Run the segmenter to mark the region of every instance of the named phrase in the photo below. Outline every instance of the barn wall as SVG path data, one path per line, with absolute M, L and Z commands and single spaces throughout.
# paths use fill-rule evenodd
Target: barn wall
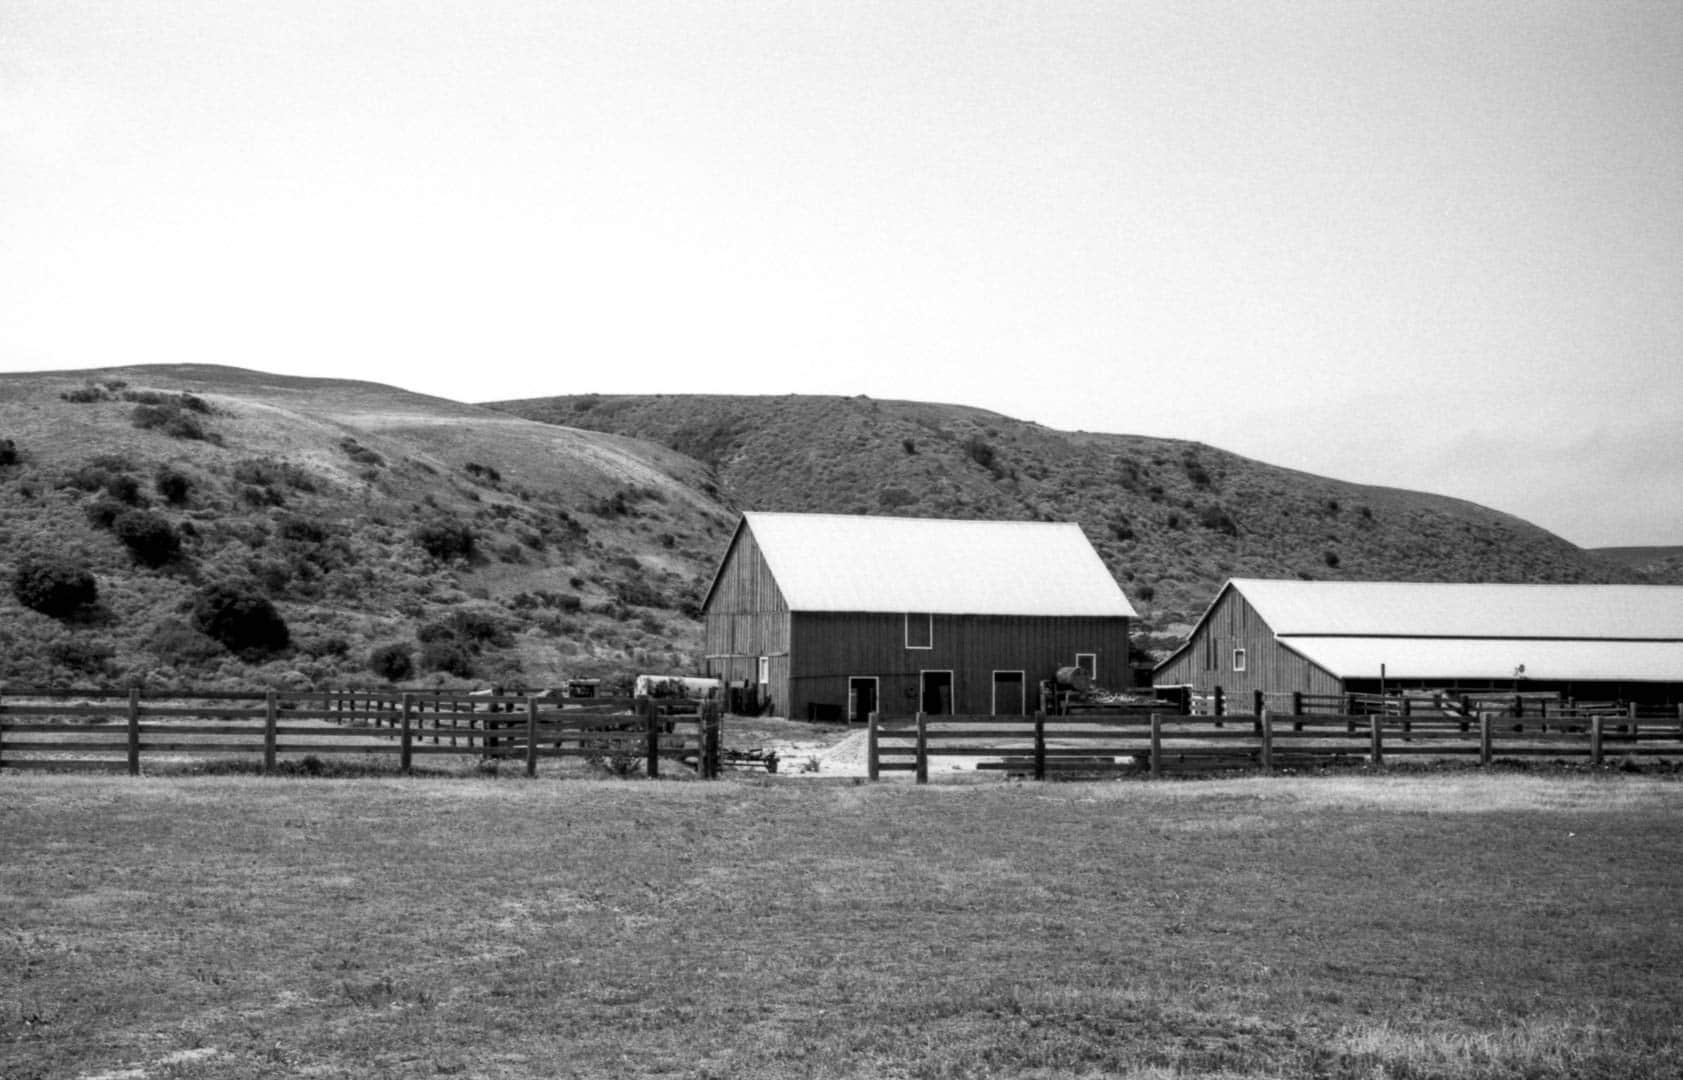
M 758 681 L 760 656 L 769 658 L 770 677 L 765 689 L 774 710 L 781 713 L 789 699 L 788 664 L 790 637 L 790 614 L 786 602 L 750 530 L 739 528 L 725 557 L 704 609 L 704 647 L 708 674 L 735 684 Z
M 1343 693 L 1342 681 L 1276 642 L 1273 631 L 1236 588 L 1227 588 L 1194 631 L 1187 647 L 1153 675 L 1156 686 L 1190 685 L 1196 693 L 1209 693 L 1219 686 L 1237 711 L 1255 692 L 1329 694 Z M 1245 671 L 1234 671 L 1234 650 L 1245 651 Z
M 993 710 L 994 671 L 1023 671 L 1027 710 L 1034 711 L 1039 680 L 1052 678 L 1059 667 L 1075 664 L 1076 653 L 1096 654 L 1098 685 L 1121 687 L 1129 685 L 1127 618 L 1083 618 L 934 615 L 932 648 L 907 649 L 905 614 L 801 613 L 792 617 L 789 716 L 805 717 L 811 703 L 845 710 L 850 676 L 877 677 L 882 713 L 905 716 L 917 711 L 921 671 L 951 670 L 953 674 L 952 708 L 958 714 L 990 714 Z

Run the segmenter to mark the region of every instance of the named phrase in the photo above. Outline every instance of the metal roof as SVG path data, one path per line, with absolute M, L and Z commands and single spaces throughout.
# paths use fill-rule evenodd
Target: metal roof
M 1279 641 L 1338 678 L 1379 678 L 1382 664 L 1388 679 L 1459 679 L 1648 682 L 1683 682 L 1683 642 L 1637 641 L 1609 641 L 1566 639 L 1414 638 L 1285 636 Z
M 1277 636 L 1324 635 L 1343 637 L 1506 638 L 1629 641 L 1683 641 L 1683 586 L 1340 582 L 1252 579 L 1234 579 L 1228 584 L 1239 591 Z
M 882 612 L 993 615 L 1131 617 L 1136 613 L 1079 526 L 1072 523 L 1012 522 L 905 518 L 873 516 L 749 512 L 738 529 L 750 530 L 791 611 Z

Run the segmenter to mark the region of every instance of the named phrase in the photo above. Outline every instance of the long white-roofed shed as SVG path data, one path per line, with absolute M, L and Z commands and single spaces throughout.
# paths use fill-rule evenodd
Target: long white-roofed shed
M 708 672 L 749 691 L 757 707 L 796 717 L 863 720 L 872 710 L 900 716 L 909 713 L 1018 714 L 1035 710 L 1040 681 L 1052 679 L 1060 667 L 1083 667 L 1096 682 L 1122 686 L 1128 682 L 1128 628 L 1135 611 L 1079 526 L 1071 523 L 1012 522 L 750 512 L 738 524 L 703 604 Z
M 1629 700 L 1670 704 L 1683 699 L 1683 586 L 1353 582 L 1235 579 L 1223 586 L 1182 647 L 1156 668 L 1154 681 L 1158 687 L 1186 686 L 1203 695 L 1220 688 L 1225 696 L 1298 692 L 1314 694 L 1367 693 L 1377 690 L 1383 676 L 1389 688 L 1552 692 L 1568 697 Z

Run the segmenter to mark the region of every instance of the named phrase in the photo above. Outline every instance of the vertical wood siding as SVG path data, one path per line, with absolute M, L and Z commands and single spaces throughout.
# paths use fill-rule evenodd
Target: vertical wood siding
M 736 684 L 758 679 L 758 657 L 770 657 L 767 692 L 776 711 L 785 712 L 789 698 L 787 657 L 790 640 L 790 614 L 786 602 L 750 530 L 739 528 L 725 557 L 704 610 L 704 645 L 708 674 Z
M 895 716 L 916 712 L 921 671 L 950 670 L 953 674 L 953 712 L 988 715 L 993 707 L 993 673 L 997 670 L 1023 670 L 1029 707 L 1034 708 L 1038 681 L 1052 678 L 1059 667 L 1073 665 L 1077 653 L 1096 653 L 1099 685 L 1122 687 L 1128 684 L 1128 618 L 933 615 L 933 648 L 906 649 L 904 613 L 794 613 L 790 652 L 790 715 L 806 716 L 808 703 L 846 707 L 849 676 L 877 676 L 882 712 Z
M 1250 707 L 1239 698 L 1249 699 L 1257 689 L 1269 694 L 1296 691 L 1317 694 L 1332 694 L 1344 692 L 1340 680 L 1278 643 L 1272 630 L 1237 589 L 1227 588 L 1194 632 L 1186 647 L 1174 660 L 1156 673 L 1153 681 L 1160 686 L 1190 685 L 1198 693 L 1207 693 L 1219 686 L 1237 710 Z M 1244 649 L 1246 656 L 1246 671 L 1233 671 L 1233 650 Z

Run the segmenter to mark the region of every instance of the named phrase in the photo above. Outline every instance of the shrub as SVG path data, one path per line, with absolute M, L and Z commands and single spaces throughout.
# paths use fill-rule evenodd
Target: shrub
M 180 668 L 190 668 L 205 664 L 224 654 L 223 647 L 201 632 L 177 619 L 169 619 L 159 625 L 148 637 L 149 649 L 164 665 Z
M 187 414 L 178 402 L 167 401 L 161 404 L 137 404 L 131 414 L 131 422 L 135 427 L 145 430 L 160 430 L 173 437 L 188 440 L 204 441 L 209 439 L 209 434 L 195 416 Z
M 0 467 L 16 464 L 19 459 L 17 448 L 13 440 L 9 438 L 0 438 Z
M 878 498 L 879 504 L 884 510 L 891 510 L 918 502 L 917 496 L 907 489 L 899 486 L 889 486 L 879 490 Z
M 112 528 L 117 537 L 129 550 L 136 560 L 149 567 L 159 567 L 176 558 L 180 548 L 180 537 L 170 522 L 158 515 L 146 510 L 131 509 L 118 514 L 112 523 Z
M 473 462 L 467 462 L 464 466 L 464 471 L 473 477 L 493 486 L 500 484 L 502 479 L 499 471 L 492 467 Z
M 426 670 L 432 672 L 441 672 L 463 678 L 470 678 L 473 673 L 472 660 L 466 649 L 453 641 L 433 641 L 423 645 L 421 652 L 421 666 Z
M 345 453 L 356 463 L 371 467 L 385 466 L 385 459 L 377 452 L 361 445 L 355 438 L 345 437 L 340 442 L 340 448 Z
M 278 532 L 282 539 L 296 543 L 309 544 L 320 544 L 328 538 L 328 530 L 325 524 L 316 519 L 298 515 L 288 515 L 279 522 Z
M 1200 524 L 1204 527 L 1231 536 L 1237 536 L 1239 532 L 1238 524 L 1227 511 L 1218 506 L 1212 506 L 1204 509 L 1200 515 Z
M 1336 568 L 1341 564 L 1341 559 L 1337 552 L 1329 549 L 1323 553 L 1323 560 L 1329 568 Z
M 392 643 L 372 649 L 369 658 L 369 670 L 374 674 L 391 682 L 397 682 L 410 677 L 414 671 L 414 662 L 408 645 L 401 643 Z
M 82 387 L 62 392 L 60 396 L 61 400 L 72 403 L 93 403 L 108 400 L 110 396 L 101 388 L 91 383 Z
M 54 664 L 88 675 L 104 675 L 115 650 L 108 644 L 88 642 L 72 638 L 55 642 L 47 647 L 47 656 Z
M 113 529 L 116 518 L 130 509 L 123 504 L 108 497 L 103 496 L 87 506 L 85 513 L 90 524 L 97 528 Z
M 1212 484 L 1212 477 L 1202 463 L 1196 457 L 1188 456 L 1182 462 L 1183 468 L 1189 480 L 1198 488 L 1209 488 Z
M 125 473 L 111 474 L 105 482 L 104 489 L 113 499 L 128 506 L 141 506 L 145 505 L 138 480 L 134 477 Z
M 166 466 L 158 469 L 154 476 L 154 489 L 168 504 L 178 506 L 186 503 L 192 487 L 192 481 L 184 472 Z
M 58 557 L 26 557 L 15 570 L 12 579 L 12 591 L 15 598 L 26 607 L 46 615 L 63 619 L 74 615 L 98 600 L 97 582 L 91 573 L 83 566 Z
M 963 448 L 968 457 L 976 464 L 987 470 L 996 478 L 1003 476 L 1003 470 L 998 461 L 996 449 L 990 444 L 974 434 L 965 440 Z
M 272 653 L 286 648 L 290 642 L 290 633 L 285 621 L 270 601 L 253 582 L 228 583 L 213 584 L 201 591 L 193 603 L 193 625 L 201 632 L 230 650 L 239 653 Z
M 1156 597 L 1155 588 L 1151 584 L 1145 583 L 1141 583 L 1135 587 L 1134 592 L 1135 598 L 1144 603 L 1149 603 Z
M 475 549 L 476 537 L 472 530 L 465 525 L 452 521 L 440 521 L 416 529 L 413 539 L 428 555 L 440 561 L 471 557 Z

